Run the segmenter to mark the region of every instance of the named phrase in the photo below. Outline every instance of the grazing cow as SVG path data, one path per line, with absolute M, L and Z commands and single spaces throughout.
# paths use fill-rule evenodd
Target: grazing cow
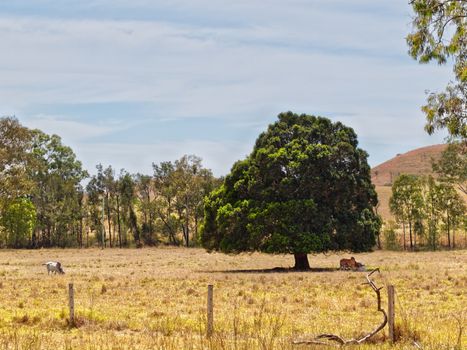
M 340 260 L 340 269 L 343 270 L 348 270 L 352 269 L 353 270 L 358 268 L 358 264 L 353 256 L 349 259 L 345 259 L 345 258 Z
M 46 265 L 48 274 L 53 273 L 57 274 L 57 273 L 61 274 L 65 274 L 64 270 L 63 270 L 60 262 L 56 261 L 50 261 L 42 265 Z

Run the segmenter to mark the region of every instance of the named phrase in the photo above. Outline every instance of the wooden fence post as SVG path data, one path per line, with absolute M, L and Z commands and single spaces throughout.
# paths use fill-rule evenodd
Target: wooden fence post
M 69 318 L 71 328 L 72 327 L 75 325 L 74 304 L 74 292 L 73 283 L 69 283 L 69 309 L 70 313 Z
M 394 286 L 392 285 L 388 285 L 388 316 L 389 334 L 389 338 L 391 343 L 395 343 L 396 339 L 395 338 L 395 327 L 394 329 L 395 323 L 395 299 Z
M 208 285 L 207 304 L 207 337 L 211 337 L 211 336 L 213 332 L 213 285 Z

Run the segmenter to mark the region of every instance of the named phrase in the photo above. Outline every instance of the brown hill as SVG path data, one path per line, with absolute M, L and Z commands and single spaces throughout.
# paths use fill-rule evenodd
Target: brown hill
M 386 220 L 393 219 L 389 209 L 389 199 L 391 195 L 391 187 L 394 180 L 401 174 L 425 175 L 432 174 L 432 164 L 433 160 L 437 161 L 440 158 L 442 151 L 448 146 L 444 144 L 424 147 L 413 150 L 403 154 L 399 154 L 395 157 L 371 169 L 372 181 L 376 188 L 379 200 L 378 213 Z
M 443 144 L 419 148 L 403 154 L 399 154 L 395 157 L 375 167 L 371 170 L 372 182 L 377 186 L 391 186 L 394 180 L 401 174 L 427 175 L 432 173 L 432 162 L 439 160 L 442 151 L 446 149 L 447 145 Z

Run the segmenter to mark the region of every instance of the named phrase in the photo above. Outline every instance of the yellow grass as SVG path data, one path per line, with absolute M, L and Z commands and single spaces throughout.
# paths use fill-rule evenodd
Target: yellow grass
M 292 339 L 312 337 L 321 333 L 334 333 L 346 338 L 356 337 L 374 328 L 382 317 L 377 313 L 374 292 L 364 285 L 365 273 L 333 270 L 343 255 L 310 256 L 311 265 L 325 270 L 299 273 L 263 272 L 254 270 L 292 266 L 292 256 L 271 256 L 257 253 L 232 256 L 215 253 L 209 254 L 200 249 L 162 248 L 135 250 L 66 250 L 0 251 L 0 349 L 310 349 L 327 347 L 293 346 Z M 383 273 L 374 279 L 378 285 L 394 284 L 396 289 L 397 331 L 401 338 L 393 349 L 414 349 L 414 339 L 425 349 L 455 349 L 458 344 L 459 325 L 467 321 L 467 251 L 421 253 L 379 252 L 355 255 L 358 260 L 371 267 L 380 267 Z M 207 284 L 214 284 L 214 303 L 215 335 L 210 339 L 205 338 Z M 68 327 L 67 286 L 72 281 L 75 287 L 76 327 Z M 67 272 L 64 276 L 48 276 L 42 262 L 59 259 Z M 386 329 L 361 349 L 390 349 Z M 461 338 L 462 346 L 467 346 L 467 329 L 464 328 Z M 383 304 L 386 305 L 386 289 L 383 289 Z
M 391 214 L 389 204 L 389 200 L 392 194 L 392 187 L 388 186 L 377 186 L 379 185 L 375 186 L 375 187 L 378 197 L 378 214 L 380 214 L 384 220 L 395 220 L 394 216 Z

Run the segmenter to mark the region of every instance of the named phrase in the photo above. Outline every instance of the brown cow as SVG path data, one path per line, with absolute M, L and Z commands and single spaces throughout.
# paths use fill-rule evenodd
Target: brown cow
M 340 269 L 343 270 L 350 270 L 350 269 L 354 270 L 358 269 L 358 264 L 353 256 L 349 259 L 345 259 L 345 258 L 340 260 Z

